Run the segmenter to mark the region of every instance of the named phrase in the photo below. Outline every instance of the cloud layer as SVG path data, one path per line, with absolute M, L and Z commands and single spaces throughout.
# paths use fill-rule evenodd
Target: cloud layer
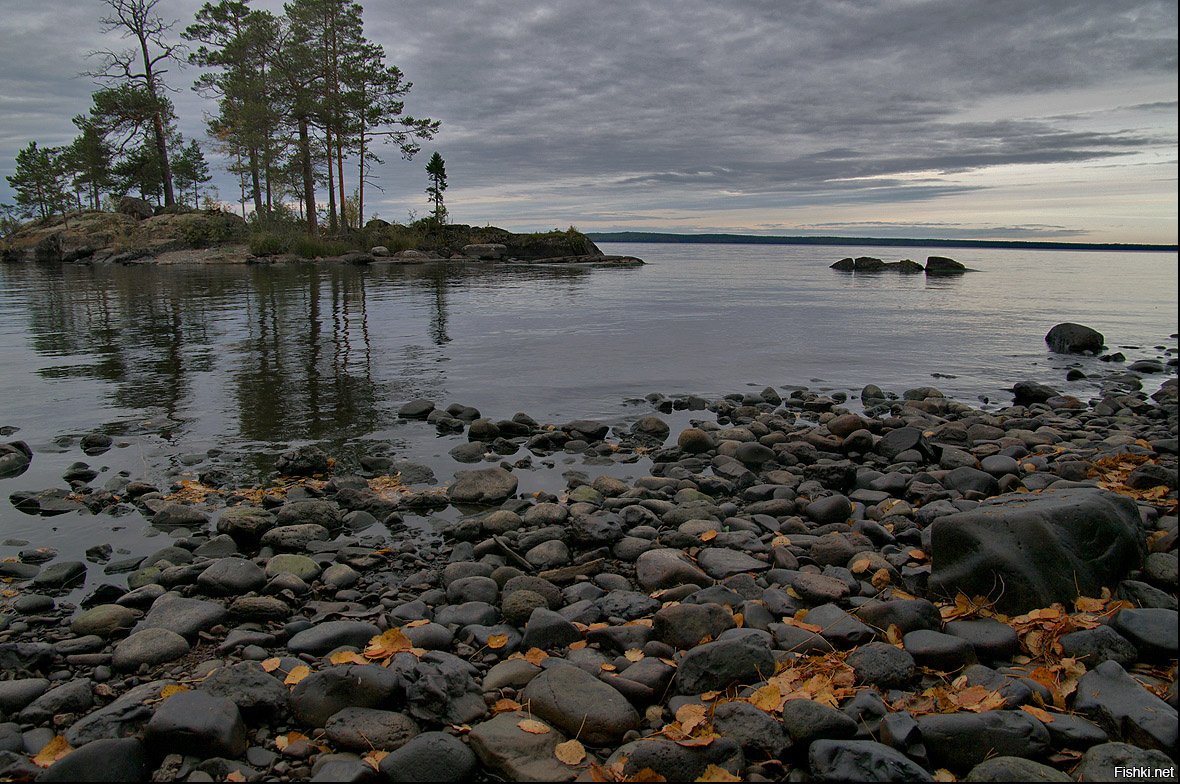
M 456 220 L 521 228 L 564 226 L 605 229 L 787 231 L 821 225 L 923 226 L 940 235 L 1066 236 L 1127 241 L 1176 242 L 1176 160 L 1177 11 L 1175 2 L 899 0 L 887 3 L 761 0 L 742 3 L 548 0 L 468 0 L 369 0 L 367 28 L 414 83 L 407 110 L 443 120 L 443 132 L 425 150 L 438 149 L 448 161 L 450 206 Z M 9 0 L 0 79 L 0 169 L 10 174 L 12 156 L 30 137 L 60 144 L 73 136 L 68 117 L 84 110 L 91 85 L 72 76 L 86 68 L 82 53 L 99 45 L 97 2 Z M 377 209 L 390 219 L 426 211 L 424 160 L 407 163 L 390 154 L 381 173 Z M 200 135 L 206 104 L 187 90 L 192 69 L 171 75 L 185 135 Z M 164 0 L 165 11 L 187 23 L 198 4 L 189 0 Z M 230 179 L 221 177 L 223 199 L 237 191 Z M 1110 193 L 1109 204 L 1095 203 L 1094 193 Z

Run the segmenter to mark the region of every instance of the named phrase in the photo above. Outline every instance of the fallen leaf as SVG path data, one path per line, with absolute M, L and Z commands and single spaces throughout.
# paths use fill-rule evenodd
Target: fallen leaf
M 568 646 L 570 650 L 579 650 L 584 648 L 588 646 L 588 641 L 584 640 L 579 640 L 573 642 Z
M 31 760 L 38 766 L 44 768 L 48 767 L 74 750 L 63 736 L 58 735 L 51 739 Z
M 294 743 L 305 740 L 309 740 L 308 736 L 302 733 L 296 731 L 292 731 L 285 734 L 276 736 L 274 740 L 276 748 L 280 751 L 284 750 Z
M 364 656 L 370 659 L 384 659 L 389 658 L 400 652 L 408 651 L 414 646 L 407 636 L 398 628 L 392 628 L 383 633 L 372 638 L 363 651 Z
M 533 647 L 524 654 L 523 658 L 527 661 L 537 666 L 540 666 L 541 662 L 548 658 L 548 654 L 539 648 Z
M 391 752 L 380 750 L 374 750 L 365 755 L 362 759 L 365 763 L 369 765 L 375 770 L 379 770 L 380 762 Z
M 369 664 L 369 660 L 357 653 L 352 651 L 337 651 L 329 656 L 330 663 L 334 665 L 353 664 Z
M 521 710 L 522 707 L 520 703 L 514 700 L 506 698 L 498 699 L 491 709 L 496 714 L 504 712 L 509 712 Z
M 701 782 L 737 782 L 742 781 L 742 779 L 723 768 L 715 764 L 710 763 L 706 767 L 702 774 L 694 781 Z
M 898 624 L 890 624 L 886 631 L 886 637 L 889 643 L 899 647 L 903 645 L 903 633 Z
M 907 552 L 909 557 L 915 560 L 925 560 L 928 556 L 923 550 L 919 549 L 912 549 Z
M 1043 709 L 1028 705 L 1024 705 L 1019 709 L 1033 716 L 1044 723 L 1050 723 L 1054 721 L 1053 715 Z
M 493 634 L 488 637 L 487 647 L 494 650 L 504 648 L 508 643 L 510 637 L 506 634 Z
M 600 664 L 600 670 L 607 672 L 615 672 L 618 668 L 614 664 L 606 663 L 605 662 Z
M 701 541 L 706 542 L 712 541 L 714 539 L 718 536 L 718 531 L 711 529 L 702 533 L 699 537 Z
M 547 725 L 539 721 L 531 719 L 524 719 L 517 723 L 518 728 L 526 732 L 533 734 L 548 734 L 551 730 Z
M 933 775 L 933 780 L 939 782 L 954 782 L 958 780 L 952 772 L 944 768 L 939 768 Z
M 784 703 L 783 695 L 778 685 L 774 683 L 770 683 L 757 689 L 746 699 L 749 703 L 760 710 L 768 713 L 781 711 Z
M 682 733 L 691 734 L 695 728 L 706 723 L 708 708 L 701 704 L 690 703 L 682 706 L 675 713 L 676 721 L 680 724 Z
M 879 568 L 872 576 L 870 580 L 871 584 L 880 591 L 885 587 L 890 584 L 891 580 L 888 569 L 884 568 Z
M 557 744 L 554 749 L 554 754 L 557 759 L 567 765 L 574 766 L 581 764 L 586 759 L 586 751 L 582 743 L 576 739 L 573 739 Z
M 1080 596 L 1075 599 L 1074 605 L 1077 611 L 1081 612 L 1100 613 L 1104 611 L 1105 607 L 1105 602 L 1101 599 Z
M 167 699 L 176 694 L 192 690 L 190 686 L 179 684 L 170 684 L 163 687 L 160 692 L 160 699 Z
M 226 781 L 235 782 L 245 782 L 247 777 L 239 770 L 235 770 L 226 774 Z
M 403 626 L 404 629 L 412 628 L 416 628 L 427 625 L 431 623 L 431 621 L 427 619 L 419 619 L 408 623 Z
M 281 665 L 281 659 L 277 657 L 273 657 L 264 660 L 260 663 L 265 672 L 272 672 L 278 669 Z
M 289 672 L 284 680 L 284 685 L 293 686 L 297 684 L 309 675 L 311 671 L 309 667 L 305 665 L 298 665 Z
M 850 568 L 850 570 L 855 574 L 860 574 L 868 570 L 871 566 L 871 561 L 867 558 L 862 558 L 854 562 Z
M 642 650 L 638 649 L 629 649 L 624 652 L 624 657 L 631 662 L 637 662 L 646 657 Z

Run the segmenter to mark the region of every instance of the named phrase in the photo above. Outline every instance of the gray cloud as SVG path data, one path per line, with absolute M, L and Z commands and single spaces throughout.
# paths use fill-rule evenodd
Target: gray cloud
M 961 2 L 957 0 L 898 0 L 886 3 L 757 0 L 743 3 L 548 0 L 475 0 L 464 4 L 439 0 L 369 0 L 366 11 L 367 28 L 414 83 L 407 111 L 443 120 L 443 132 L 425 149 L 443 152 L 451 177 L 450 202 L 456 220 L 531 228 L 570 222 L 616 228 L 667 220 L 669 228 L 714 226 L 722 209 L 732 229 L 754 228 L 777 209 L 791 226 L 790 211 L 811 208 L 853 209 L 855 205 L 907 205 L 918 224 L 926 207 L 987 193 L 1003 171 L 1035 165 L 1079 179 L 1098 162 L 1139 183 L 1163 177 L 1160 160 L 1175 158 L 1176 3 L 1151 0 L 1113 4 L 1103 0 Z M 73 135 L 68 117 L 84 110 L 91 85 L 72 76 L 86 67 L 81 54 L 97 45 L 97 3 L 62 0 L 7 0 L 9 27 L 0 33 L 6 63 L 0 68 L 0 173 L 10 173 L 13 154 L 30 137 L 61 144 Z M 380 211 L 394 219 L 425 210 L 423 161 L 403 162 L 391 153 L 381 173 Z M 185 134 L 201 136 L 203 112 L 212 108 L 186 89 L 193 71 L 171 74 Z M 169 14 L 187 20 L 198 5 L 193 0 L 165 0 Z M 1038 223 L 1031 212 L 993 225 L 997 231 Z M 219 181 L 224 199 L 237 189 L 224 175 Z M 1092 230 L 1094 218 L 1079 213 L 1079 225 Z M 277 0 L 255 3 L 278 10 Z

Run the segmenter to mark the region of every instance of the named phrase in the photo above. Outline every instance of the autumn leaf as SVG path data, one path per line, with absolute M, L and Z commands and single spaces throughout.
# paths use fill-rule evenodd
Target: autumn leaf
M 167 699 L 179 693 L 190 691 L 191 687 L 180 684 L 169 684 L 162 688 L 159 695 L 161 700 Z
M 689 703 L 680 707 L 675 714 L 676 720 L 680 725 L 681 731 L 687 734 L 691 734 L 693 730 L 707 722 L 707 714 L 708 708 L 701 704 Z
M 298 665 L 290 671 L 284 680 L 284 685 L 293 686 L 297 684 L 309 675 L 311 671 L 309 667 L 305 665 Z
M 352 651 L 338 651 L 333 653 L 329 657 L 329 662 L 334 665 L 353 664 L 369 664 L 369 660 L 357 653 Z
M 48 767 L 74 750 L 63 736 L 58 735 L 51 739 L 31 760 L 38 766 L 44 768 Z
M 771 541 L 771 547 L 785 547 L 791 545 L 791 540 L 789 536 L 783 535 L 776 535 Z
M 281 659 L 277 657 L 273 657 L 263 660 L 261 663 L 263 670 L 267 672 L 272 672 L 278 669 L 281 665 Z
M 1005 704 L 1005 698 L 996 691 L 990 690 L 983 686 L 973 686 L 950 696 L 951 701 L 959 707 L 965 710 L 978 713 L 999 709 Z
M 226 781 L 233 782 L 245 782 L 247 777 L 239 770 L 235 770 L 226 774 Z
M 880 568 L 873 574 L 870 581 L 872 586 L 880 590 L 884 589 L 891 581 L 890 575 L 888 569 L 884 568 Z
M 287 749 L 291 745 L 300 741 L 309 740 L 308 736 L 295 730 L 284 735 L 277 735 L 274 739 L 276 748 L 280 751 Z
M 907 554 L 911 559 L 918 560 L 924 560 L 929 557 L 923 550 L 919 549 L 910 549 Z
M 523 658 L 530 663 L 536 666 L 540 666 L 543 661 L 550 656 L 544 651 L 535 647 L 529 650 L 524 654 Z
M 629 662 L 637 662 L 646 657 L 642 650 L 638 649 L 629 649 L 625 651 L 624 656 Z
M 1074 601 L 1075 608 L 1079 612 L 1100 613 L 1104 611 L 1105 607 L 1105 602 L 1101 599 L 1079 596 Z
M 778 685 L 769 683 L 757 689 L 746 699 L 749 703 L 760 710 L 768 713 L 781 711 L 784 703 L 783 695 Z
M 711 529 L 702 533 L 699 537 L 701 541 L 706 542 L 712 541 L 714 539 L 718 536 L 718 531 Z
M 723 768 L 715 764 L 710 763 L 706 767 L 701 776 L 694 780 L 698 782 L 740 782 L 742 779 Z
M 589 641 L 583 640 L 579 640 L 571 643 L 568 647 L 571 650 L 579 650 L 587 647 Z
M 889 643 L 899 647 L 903 647 L 903 633 L 898 624 L 890 624 L 886 631 L 886 637 Z
M 849 569 L 855 574 L 861 574 L 868 570 L 871 566 L 871 561 L 867 558 L 863 558 L 855 561 Z
M 375 770 L 379 770 L 380 762 L 391 752 L 380 750 L 375 750 L 366 754 L 362 759 L 365 763 L 369 765 Z
M 403 626 L 404 629 L 421 627 L 427 625 L 428 625 L 432 622 L 427 619 L 419 619 L 408 623 Z
M 493 634 L 488 637 L 487 644 L 488 648 L 495 650 L 503 648 L 508 644 L 509 638 L 508 634 Z
M 392 628 L 381 634 L 372 638 L 365 648 L 363 654 L 370 659 L 384 659 L 389 658 L 400 652 L 409 651 L 414 645 L 399 628 Z
M 517 723 L 518 728 L 526 732 L 539 735 L 544 734 L 548 734 L 551 730 L 547 725 L 539 721 L 531 719 L 524 719 Z
M 520 703 L 511 699 L 503 698 L 496 701 L 491 708 L 492 712 L 497 714 L 499 713 L 517 711 L 522 707 Z
M 1053 715 L 1043 709 L 1028 705 L 1024 705 L 1019 708 L 1025 712 L 1033 716 L 1043 723 L 1050 723 L 1054 721 Z
M 586 751 L 582 743 L 576 739 L 573 739 L 557 744 L 554 749 L 555 757 L 560 761 L 569 766 L 575 766 L 580 764 L 586 759 Z
M 953 773 L 944 768 L 939 768 L 933 775 L 933 780 L 937 782 L 954 782 L 958 780 Z

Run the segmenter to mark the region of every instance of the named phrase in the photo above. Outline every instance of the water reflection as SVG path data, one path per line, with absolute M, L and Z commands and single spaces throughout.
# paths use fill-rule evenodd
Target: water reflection
M 4 266 L 0 271 L 5 288 L 3 333 L 15 352 L 19 333 L 38 358 L 34 373 L 53 384 L 89 385 L 103 408 L 116 412 L 107 429 L 118 431 L 146 419 L 153 424 L 147 428 L 171 442 L 186 437 L 269 443 L 309 440 L 345 442 L 389 426 L 401 401 L 416 396 L 445 397 L 447 347 L 452 341 L 451 304 L 457 294 L 471 307 L 498 287 L 521 285 L 558 286 L 569 293 L 583 285 L 588 270 L 565 268 L 506 268 L 483 265 L 378 266 L 371 268 L 308 264 L 246 267 L 154 267 Z M 41 419 L 39 395 L 29 394 L 10 415 Z

